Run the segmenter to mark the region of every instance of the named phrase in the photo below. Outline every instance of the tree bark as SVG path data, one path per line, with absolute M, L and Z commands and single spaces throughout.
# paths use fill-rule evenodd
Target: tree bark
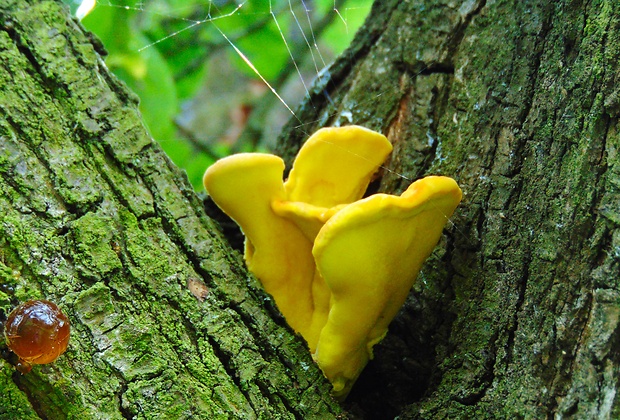
M 280 151 L 290 162 L 307 133 L 323 125 L 357 123 L 386 133 L 395 149 L 376 188 L 381 191 L 400 194 L 412 180 L 429 173 L 455 177 L 465 196 L 446 230 L 444 238 L 423 269 L 407 303 L 350 396 L 348 403 L 373 419 L 398 418 L 620 418 L 617 388 L 620 374 L 619 322 L 620 318 L 620 174 L 618 121 L 620 68 L 620 2 L 608 0 L 547 2 L 512 0 L 484 1 L 421 0 L 377 2 L 363 31 L 316 89 L 281 136 Z
M 88 36 L 60 2 L 3 0 L 0 4 L 0 291 L 0 312 L 5 316 L 19 302 L 39 297 L 55 301 L 70 318 L 73 333 L 68 351 L 53 364 L 37 366 L 27 376 L 14 372 L 15 357 L 5 347 L 0 364 L 0 418 L 109 418 L 333 418 L 341 411 L 330 395 L 330 386 L 313 363 L 302 341 L 292 334 L 256 281 L 248 275 L 238 254 L 230 250 L 184 176 L 146 133 L 136 106 L 137 98 L 109 73 L 100 55 L 102 46 Z
M 619 418 L 617 391 L 620 365 L 618 326 L 620 319 L 620 208 L 619 117 L 620 4 L 612 0 L 540 2 L 522 1 L 377 0 L 371 16 L 349 50 L 327 70 L 281 136 L 279 152 L 290 162 L 307 135 L 320 126 L 355 123 L 386 133 L 395 150 L 371 189 L 400 194 L 412 180 L 429 173 L 453 176 L 464 190 L 464 199 L 422 272 L 407 302 L 344 406 L 359 418 Z M 57 2 L 3 1 L 0 7 L 1 100 L 0 145 L 1 308 L 7 311 L 19 300 L 43 296 L 59 303 L 74 323 L 70 349 L 54 364 L 37 367 L 23 377 L 3 360 L 0 409 L 16 417 L 198 417 L 331 418 L 339 412 L 300 340 L 292 336 L 270 301 L 244 269 L 237 254 L 231 252 L 186 181 L 145 133 L 135 107 L 135 99 L 106 71 L 97 51 Z M 199 281 L 209 289 L 203 302 L 193 296 L 186 285 Z

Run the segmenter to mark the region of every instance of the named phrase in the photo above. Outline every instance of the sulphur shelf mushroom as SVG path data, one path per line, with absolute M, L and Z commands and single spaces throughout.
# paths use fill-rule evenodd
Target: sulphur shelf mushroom
M 336 398 L 344 399 L 372 355 L 372 347 L 385 336 L 389 324 L 404 302 L 423 263 L 438 242 L 444 227 L 461 199 L 461 190 L 452 178 L 431 175 L 415 182 L 400 196 L 377 194 L 361 199 L 370 181 L 393 148 L 383 135 L 359 126 L 321 129 L 309 138 L 299 152 L 287 181 L 283 182 L 284 163 L 278 156 L 256 153 L 238 154 L 219 160 L 205 172 L 204 185 L 214 202 L 240 226 L 246 238 L 244 255 L 248 268 L 261 282 L 291 326 L 305 338 L 314 358 L 332 384 Z

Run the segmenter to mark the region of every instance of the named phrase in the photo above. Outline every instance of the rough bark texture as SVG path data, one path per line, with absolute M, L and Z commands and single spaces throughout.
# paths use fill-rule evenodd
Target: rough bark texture
M 409 299 L 345 405 L 351 414 L 370 419 L 393 418 L 618 418 L 620 290 L 620 176 L 618 118 L 620 114 L 620 4 L 614 0 L 538 2 L 520 1 L 378 0 L 367 24 L 345 56 L 331 67 L 281 137 L 281 153 L 290 161 L 309 132 L 323 125 L 357 123 L 385 132 L 396 147 L 374 189 L 398 194 L 416 177 L 431 173 L 454 176 L 466 193 L 440 244 L 423 269 Z M 0 384 L 0 415 L 13 418 L 118 417 L 334 417 L 338 411 L 327 396 L 328 388 L 303 349 L 227 247 L 184 179 L 146 135 L 131 97 L 106 71 L 92 45 L 56 2 L 1 2 L 0 224 L 2 309 L 33 296 L 57 300 L 75 324 L 70 350 L 54 364 L 39 367 L 24 377 L 3 359 Z M 204 280 L 210 292 L 201 303 L 186 288 L 190 279 Z
M 620 372 L 619 322 L 620 318 L 620 171 L 618 126 L 620 79 L 620 3 L 615 0 L 521 1 L 394 0 L 377 2 L 369 21 L 343 59 L 336 63 L 282 135 L 279 150 L 290 162 L 306 133 L 317 127 L 354 122 L 386 133 L 396 148 L 376 187 L 382 191 L 399 193 L 414 179 L 429 173 L 453 176 L 464 190 L 464 199 L 446 231 L 444 239 L 426 264 L 407 303 L 350 396 L 348 408 L 371 419 L 398 418 L 619 418 L 620 412 L 617 390 Z
M 56 363 L 37 367 L 24 376 L 14 371 L 15 358 L 2 343 L 3 357 L 0 361 L 0 419 L 128 418 L 334 418 L 340 410 L 330 397 L 328 384 L 313 363 L 302 341 L 291 333 L 269 299 L 247 273 L 238 255 L 230 250 L 184 176 L 171 163 L 146 132 L 136 107 L 137 99 L 109 73 L 98 53 L 101 49 L 68 14 L 68 10 L 57 1 L 0 1 L 0 316 L 4 317 L 17 302 L 40 297 L 55 301 L 70 318 L 73 330 L 69 349 Z

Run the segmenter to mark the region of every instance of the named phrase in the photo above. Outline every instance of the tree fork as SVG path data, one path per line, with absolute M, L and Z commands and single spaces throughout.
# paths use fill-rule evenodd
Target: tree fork
M 398 194 L 424 173 L 454 176 L 466 195 L 443 239 L 423 269 L 407 303 L 350 396 L 346 407 L 369 418 L 542 418 L 547 417 L 618 418 L 620 292 L 620 174 L 618 129 L 620 70 L 620 4 L 611 0 L 542 2 L 421 0 L 408 2 L 379 1 L 349 50 L 328 70 L 280 136 L 279 151 L 289 162 L 309 132 L 323 125 L 357 123 L 387 134 L 395 149 L 374 189 Z M 2 309 L 30 297 L 54 298 L 75 324 L 70 350 L 55 364 L 37 367 L 31 375 L 19 376 L 4 362 L 0 407 L 50 418 L 87 413 L 123 417 L 169 415 L 300 417 L 336 417 L 338 409 L 328 397 L 329 387 L 253 279 L 247 275 L 237 254 L 230 252 L 186 181 L 145 133 L 132 96 L 108 73 L 90 42 L 57 2 L 2 2 L 1 61 L 0 186 Z M 202 303 L 187 290 L 187 283 L 204 282 L 209 294 Z

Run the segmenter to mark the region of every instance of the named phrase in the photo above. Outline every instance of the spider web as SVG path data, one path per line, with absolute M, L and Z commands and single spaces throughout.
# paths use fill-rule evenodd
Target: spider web
M 130 26 L 109 36 L 100 35 L 97 30 L 110 30 L 86 16 L 83 24 L 102 38 L 107 49 L 120 45 L 124 58 L 109 56 L 106 62 L 114 70 L 121 66 L 120 78 L 139 79 L 141 57 L 158 54 L 169 60 L 176 55 L 187 58 L 184 69 L 176 69 L 175 80 L 208 68 L 198 90 L 188 97 L 181 98 L 174 120 L 183 137 L 187 137 L 200 150 L 219 158 L 222 153 L 254 149 L 270 149 L 284 122 L 291 117 L 296 118 L 294 109 L 308 91 L 313 80 L 320 77 L 321 72 L 350 41 L 370 10 L 372 0 L 211 0 L 203 1 L 157 0 L 138 2 L 133 0 L 64 0 L 76 2 L 71 4 L 82 16 L 92 8 L 92 14 L 113 14 L 108 26 L 131 20 Z M 265 124 L 261 138 L 252 138 L 244 132 L 251 114 L 257 114 Z M 149 125 L 154 136 L 166 148 L 166 136 L 158 136 L 158 129 Z M 130 33 L 136 25 L 143 30 L 139 37 Z M 188 52 L 202 47 L 206 51 L 192 56 Z M 129 84 L 146 103 L 139 87 Z M 133 38 L 130 45 L 124 45 L 122 37 Z M 148 124 L 148 110 L 143 108 L 143 113 Z M 229 150 L 217 150 L 223 143 Z M 261 108 L 272 108 L 269 112 Z
M 314 0 L 209 0 L 198 5 L 170 7 L 173 0 L 138 3 L 130 7 L 113 0 L 100 0 L 94 8 L 122 11 L 137 15 L 138 20 L 162 19 L 166 22 L 160 33 L 152 33 L 130 46 L 128 56 L 141 56 L 159 52 L 164 55 L 191 42 L 208 45 L 212 51 L 187 62 L 186 74 L 206 61 L 209 73 L 204 75 L 201 88 L 181 101 L 173 116 L 176 126 L 182 138 L 154 137 L 177 165 L 186 170 L 195 188 L 202 192 L 202 175 L 209 164 L 216 159 L 232 152 L 270 150 L 283 125 L 292 118 L 299 122 L 298 129 L 309 135 L 305 126 L 295 113 L 296 106 L 305 97 L 309 97 L 312 84 L 317 78 L 320 85 L 323 72 L 341 51 L 330 49 L 324 38 L 331 25 L 340 36 L 346 35 L 348 43 L 370 10 L 371 0 L 331 0 L 331 7 L 321 12 Z M 276 35 L 256 51 L 251 42 L 259 42 L 247 35 L 260 29 L 269 26 Z M 285 71 L 275 71 L 266 63 L 273 52 L 268 49 L 278 49 L 277 55 Z M 462 238 L 469 242 L 468 235 L 437 207 L 448 225 Z M 184 140 L 193 150 L 185 159 L 176 157 L 174 152 Z M 246 134 L 256 129 L 252 124 L 259 119 L 263 124 L 260 130 L 263 135 L 257 140 Z M 409 183 L 415 181 L 406 175 L 382 165 L 383 170 Z M 423 268 L 419 273 L 417 283 L 426 285 L 426 276 Z M 195 150 L 200 151 L 202 158 L 196 155 Z M 212 105 L 223 103 L 223 108 Z
M 176 135 L 157 135 L 157 130 L 149 124 L 154 136 L 177 165 L 185 169 L 194 186 L 200 191 L 203 170 L 214 160 L 228 154 L 243 151 L 271 151 L 282 127 L 290 118 L 297 119 L 294 109 L 309 91 L 314 79 L 321 79 L 321 73 L 348 44 L 370 10 L 372 0 L 155 0 L 139 2 L 132 0 L 84 0 L 81 7 L 112 13 L 116 18 L 111 24 L 132 18 L 132 25 L 150 29 L 126 47 L 125 55 L 139 63 L 141 58 L 155 55 L 189 57 L 175 75 L 177 81 L 205 66 L 207 70 L 199 89 L 181 100 L 170 117 L 174 122 Z M 414 180 L 383 166 L 386 172 L 410 182 Z M 129 35 L 121 32 L 107 42 L 114 43 Z M 184 52 L 195 50 L 203 46 L 205 51 L 192 57 Z M 338 47 L 329 44 L 331 30 L 331 39 L 339 37 L 341 41 Z M 109 56 L 107 63 L 114 68 L 115 60 Z M 309 136 L 300 120 L 299 129 Z M 149 102 L 141 95 L 143 105 Z M 147 112 L 143 111 L 148 124 Z

